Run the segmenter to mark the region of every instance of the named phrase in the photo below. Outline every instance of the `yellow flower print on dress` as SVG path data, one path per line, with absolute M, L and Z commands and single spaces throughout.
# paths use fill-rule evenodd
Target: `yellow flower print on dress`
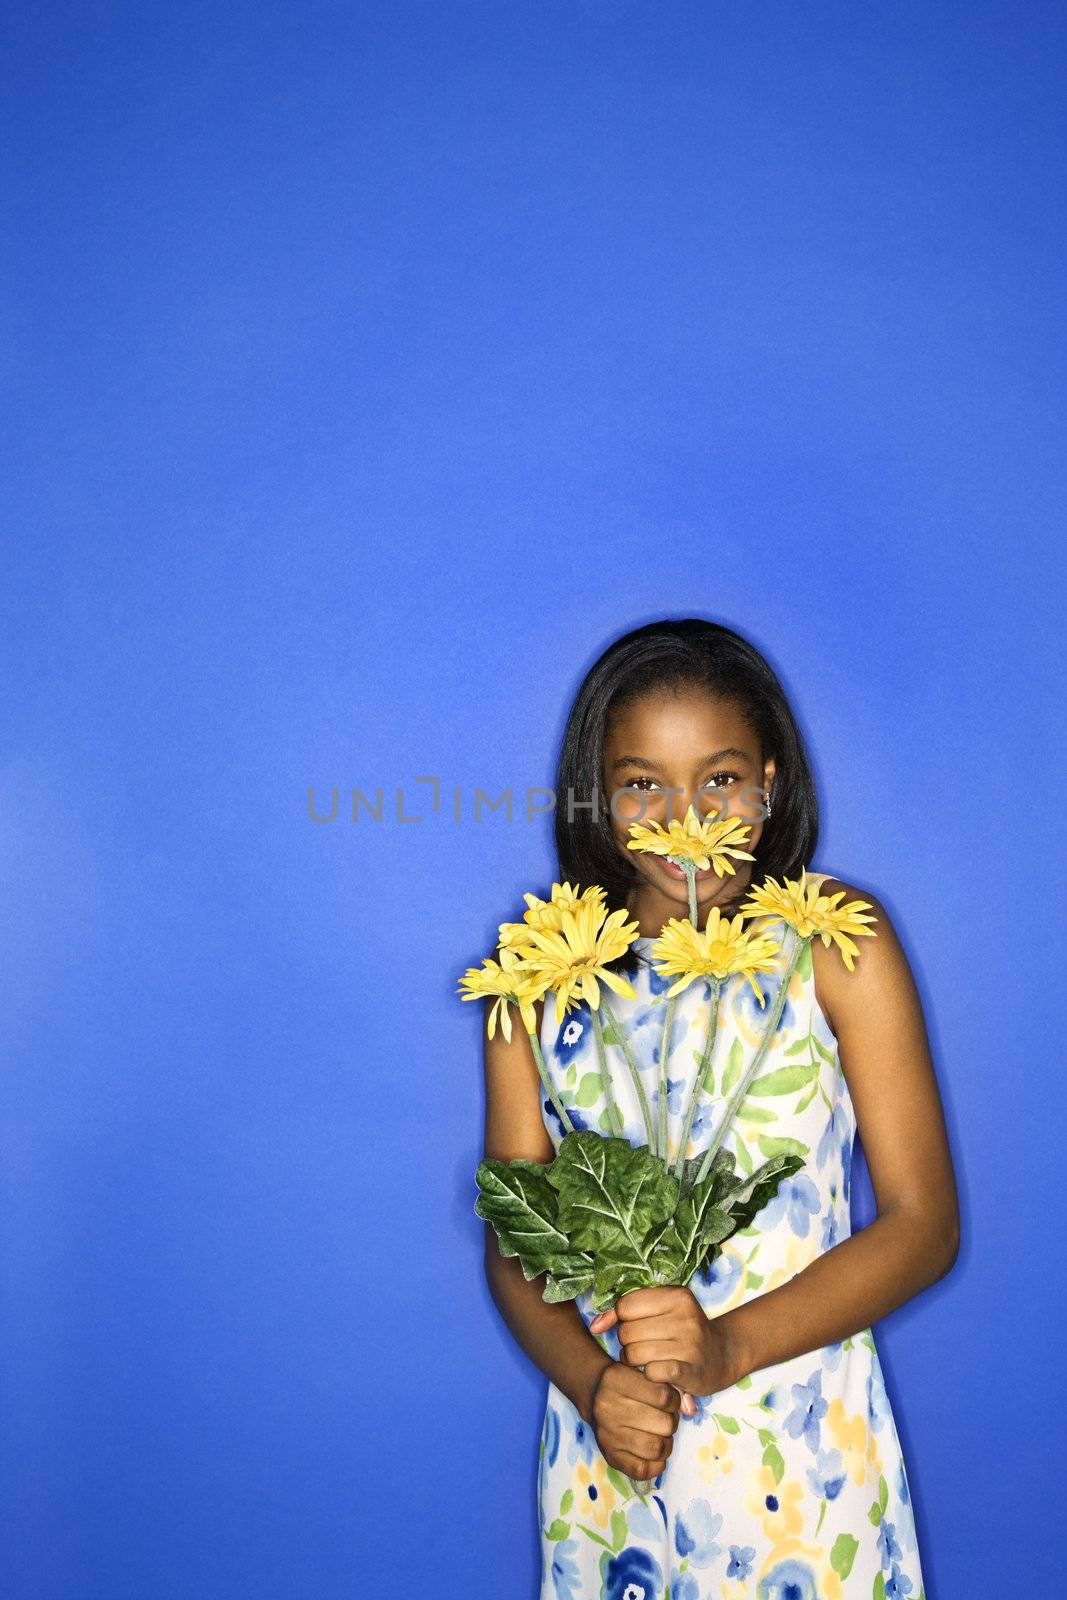
M 608 1477 L 606 1462 L 599 1452 L 594 1458 L 591 1470 L 583 1460 L 578 1462 L 573 1483 L 574 1497 L 573 1508 L 576 1516 L 594 1522 L 602 1529 L 607 1528 L 611 1514 L 618 1502 L 618 1496 Z
M 826 1413 L 826 1424 L 834 1444 L 841 1452 L 847 1472 L 855 1484 L 862 1484 L 867 1476 L 870 1451 L 870 1431 L 866 1420 L 860 1412 L 848 1417 L 840 1397 L 835 1397 L 830 1403 Z
M 745 1509 L 761 1519 L 765 1536 L 773 1541 L 801 1531 L 804 1520 L 800 1507 L 804 1494 L 800 1482 L 794 1479 L 778 1482 L 770 1466 L 763 1465 L 752 1474 Z
M 817 1258 L 820 1252 L 816 1234 L 813 1229 L 806 1238 L 792 1235 L 787 1246 L 785 1262 L 768 1276 L 760 1291 L 764 1294 L 790 1280 Z
M 793 1594 L 818 1596 L 818 1600 L 844 1600 L 844 1589 L 840 1576 L 830 1563 L 825 1547 L 806 1543 L 795 1536 L 777 1542 L 766 1558 L 760 1570 L 756 1593 L 771 1600 L 780 1600 Z
M 704 1482 L 713 1484 L 733 1470 L 734 1464 L 729 1436 L 718 1429 L 707 1444 L 700 1446 L 697 1452 L 700 1475 Z

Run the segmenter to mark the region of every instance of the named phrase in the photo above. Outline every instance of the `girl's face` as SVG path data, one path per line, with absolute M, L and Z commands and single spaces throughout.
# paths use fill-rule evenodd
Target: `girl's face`
M 631 911 L 658 932 L 667 917 L 688 917 L 688 888 L 684 872 L 657 855 L 627 849 L 630 823 L 682 821 L 691 803 L 698 816 L 740 816 L 751 828 L 739 847 L 752 852 L 762 833 L 765 795 L 758 791 L 769 789 L 775 773 L 774 759 L 762 760 L 759 743 L 734 701 L 718 698 L 705 689 L 687 688 L 672 692 L 656 692 L 629 703 L 611 715 L 605 733 L 602 779 L 605 803 L 611 806 L 611 826 L 620 850 L 639 875 L 640 882 L 631 897 Z M 714 904 L 725 908 L 742 896 L 751 875 L 752 862 L 732 858 L 736 873 L 719 876 L 712 867 L 697 871 L 695 881 L 699 924 L 702 928 Z

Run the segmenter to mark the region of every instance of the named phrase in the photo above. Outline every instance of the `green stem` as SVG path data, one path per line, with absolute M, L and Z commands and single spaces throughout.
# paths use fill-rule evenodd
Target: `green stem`
M 590 1008 L 593 1025 L 601 1083 L 610 1127 L 621 1131 L 621 1120 L 611 1092 L 610 1077 L 607 1061 L 602 1019 L 598 1008 Z
M 689 904 L 689 918 L 695 929 L 697 925 L 697 907 L 695 881 L 696 869 L 696 864 L 692 860 L 683 859 L 680 863 L 686 874 Z
M 528 1032 L 528 1036 L 542 1082 L 559 1116 L 566 1132 L 574 1131 L 573 1125 L 565 1108 L 557 1097 L 547 1071 L 539 1040 L 534 1032 Z
M 619 1024 L 606 1000 L 602 1000 L 601 1007 L 620 1047 L 630 1072 L 638 1097 L 645 1125 L 649 1150 L 655 1150 L 655 1133 L 650 1104 L 642 1083 L 636 1061 L 628 1039 Z
M 705 1153 L 703 1161 L 696 1178 L 696 1184 L 704 1180 L 735 1113 L 745 1097 L 750 1083 L 767 1052 L 775 1033 L 784 1008 L 791 978 L 804 948 L 810 943 L 811 935 L 804 938 L 795 933 L 794 944 L 785 968 L 769 1023 L 754 1057 L 743 1075 L 728 1105 L 715 1136 Z
M 678 994 L 674 994 L 667 1003 L 660 1052 L 659 1123 L 659 1142 L 657 1152 L 666 1166 L 668 1163 L 668 1069 L 671 1039 L 675 1013 L 677 1008 Z
M 712 993 L 707 1038 L 691 1091 L 690 1102 L 682 1133 L 674 1170 L 676 1178 L 681 1178 L 692 1125 L 700 1097 L 708 1086 L 704 1080 L 708 1076 L 717 1029 L 720 995 L 723 979 L 718 977 L 711 977 Z

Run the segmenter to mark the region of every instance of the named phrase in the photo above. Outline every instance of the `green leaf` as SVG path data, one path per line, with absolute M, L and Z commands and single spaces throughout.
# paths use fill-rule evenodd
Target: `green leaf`
M 757 1124 L 767 1124 L 778 1120 L 778 1112 L 768 1108 L 753 1106 L 746 1101 L 738 1108 L 737 1115 L 740 1119 Z
M 593 1071 L 584 1073 L 580 1081 L 575 1098 L 575 1105 L 583 1109 L 591 1108 L 600 1096 L 602 1087 L 600 1076 L 598 1072 Z
M 556 1161 L 546 1164 L 523 1159 L 506 1162 L 490 1158 L 479 1161 L 475 1175 L 480 1191 L 473 1210 L 494 1226 L 503 1256 L 518 1256 L 528 1282 L 546 1270 L 562 1281 L 592 1280 L 593 1258 L 574 1247 L 558 1215 L 558 1197 L 549 1177 Z
M 812 969 L 811 938 L 809 937 L 804 940 L 804 944 L 795 968 L 796 973 L 805 980 L 811 976 Z
M 736 1387 L 740 1389 L 746 1389 L 751 1387 L 752 1381 L 751 1375 L 747 1375 L 736 1382 Z
M 776 1194 L 782 1180 L 800 1170 L 804 1164 L 800 1157 L 792 1154 L 784 1154 L 770 1159 L 757 1168 L 722 1199 L 721 1203 L 737 1221 L 738 1229 L 749 1226 L 757 1214 Z
M 740 1434 L 740 1424 L 735 1418 L 721 1413 L 713 1413 L 714 1418 L 724 1433 L 735 1435 Z
M 777 1484 L 781 1482 L 785 1469 L 784 1461 L 776 1443 L 772 1442 L 766 1446 L 762 1458 L 762 1463 L 770 1468 Z
M 784 1056 L 789 1057 L 797 1055 L 809 1048 L 809 1041 L 807 1035 L 797 1040 L 782 1052 Z
M 848 1578 L 852 1568 L 859 1542 L 850 1534 L 844 1532 L 839 1534 L 832 1547 L 830 1559 L 831 1565 L 842 1581 Z
M 759 1274 L 749 1270 L 746 1275 L 746 1287 L 757 1288 L 761 1287 L 764 1278 Z
M 751 1174 L 753 1167 L 753 1159 L 746 1145 L 742 1142 L 738 1142 L 737 1149 L 737 1153 L 739 1164 L 744 1170 L 746 1174 Z
M 548 1166 L 547 1176 L 558 1197 L 558 1228 L 566 1234 L 572 1249 L 589 1252 L 594 1258 L 594 1304 L 598 1310 L 632 1288 L 653 1284 L 656 1276 L 652 1263 L 654 1249 L 672 1220 L 679 1193 L 678 1182 L 645 1146 L 633 1147 L 623 1138 L 603 1138 L 590 1130 L 576 1130 L 565 1135 L 554 1161 Z
M 569 1511 L 573 1502 L 573 1488 L 568 1488 L 564 1493 L 561 1499 L 560 1506 L 560 1512 L 564 1517 Z
M 794 1108 L 796 1113 L 799 1113 L 806 1109 L 814 1098 L 818 1088 L 818 1080 L 816 1079 L 811 1085 L 810 1089 L 803 1095 Z
M 632 1498 L 634 1492 L 632 1482 L 617 1469 L 605 1463 L 608 1480 L 625 1500 Z
M 776 1442 L 776 1434 L 771 1430 L 762 1428 L 757 1430 L 757 1435 L 760 1441 L 765 1447 Z
M 874 1580 L 872 1594 L 872 1600 L 885 1600 L 885 1586 L 883 1574 L 879 1571 Z
M 810 1064 L 805 1064 L 779 1068 L 754 1080 L 748 1087 L 748 1096 L 775 1096 L 782 1095 L 807 1086 L 811 1080 L 812 1068 Z
M 550 1540 L 555 1541 L 559 1541 L 568 1537 L 570 1532 L 570 1523 L 556 1518 L 546 1531 L 546 1537 Z
M 886 1511 L 888 1500 L 888 1487 L 887 1482 L 884 1476 L 880 1476 L 879 1481 L 879 1489 L 878 1502 L 883 1515 Z
M 729 1049 L 720 1092 L 725 1096 L 736 1084 L 740 1080 L 742 1073 L 744 1050 L 740 1038 L 735 1037 Z
M 593 1285 L 595 1273 L 592 1258 L 577 1252 L 573 1264 L 561 1260 L 556 1269 L 548 1273 L 542 1298 L 545 1303 L 558 1303 L 575 1298 Z
M 873 1526 L 878 1527 L 882 1520 L 882 1511 L 879 1504 L 876 1502 L 872 1504 L 868 1514 L 869 1518 Z
M 827 1047 L 813 1034 L 811 1034 L 812 1042 L 818 1052 L 827 1063 L 834 1063 L 839 1059 L 835 1052 Z
M 798 1140 L 789 1137 L 766 1135 L 760 1134 L 756 1140 L 763 1155 L 769 1158 L 783 1154 L 793 1154 L 802 1158 L 807 1156 L 809 1152 L 809 1147 Z
M 628 1525 L 626 1513 L 621 1509 L 617 1509 L 612 1513 L 611 1522 L 611 1528 L 613 1545 L 616 1552 L 621 1549 L 626 1540 L 628 1531 Z

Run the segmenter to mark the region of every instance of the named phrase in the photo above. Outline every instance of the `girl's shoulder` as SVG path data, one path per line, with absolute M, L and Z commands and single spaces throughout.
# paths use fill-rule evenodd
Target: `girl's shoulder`
M 863 915 L 874 920 L 861 925 L 870 929 L 875 937 L 846 935 L 855 947 L 852 968 L 847 967 L 840 948 L 832 938 L 827 945 L 818 935 L 811 942 L 813 980 L 818 1001 L 832 1029 L 836 1034 L 835 1013 L 840 1020 L 846 1006 L 871 1003 L 879 985 L 887 980 L 903 955 L 895 931 L 885 907 L 874 891 L 862 884 L 820 871 L 819 896 L 836 897 L 835 907 L 839 910 L 848 908 L 851 902 L 860 902 Z

